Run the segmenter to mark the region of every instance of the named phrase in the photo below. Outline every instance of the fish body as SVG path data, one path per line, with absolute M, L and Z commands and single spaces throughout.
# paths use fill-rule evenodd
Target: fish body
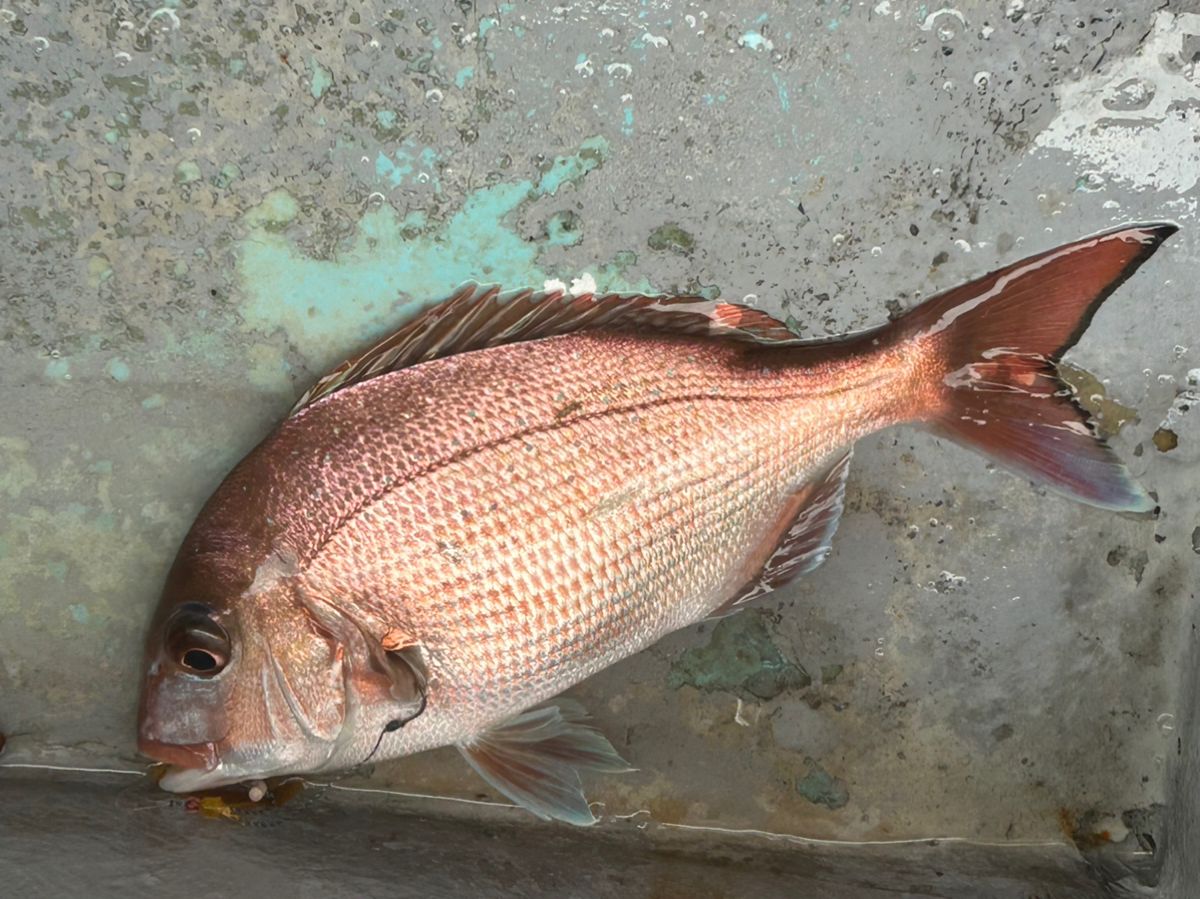
M 585 823 L 592 819 L 579 788 L 578 769 L 622 770 L 624 763 L 571 702 L 537 708 L 574 684 L 689 624 L 732 610 L 821 563 L 836 527 L 851 449 L 860 437 L 901 422 L 929 425 L 1079 500 L 1118 510 L 1148 511 L 1154 504 L 1097 438 L 1052 365 L 1077 338 L 1101 300 L 1174 229 L 1139 225 L 1051 251 L 931 300 L 894 324 L 829 343 L 802 342 L 761 312 L 725 304 L 707 310 L 679 299 L 523 295 L 506 302 L 487 289 L 468 292 L 334 372 L 227 477 L 200 514 L 180 551 L 149 634 L 140 726 L 142 751 L 174 765 L 162 785 L 181 791 L 272 774 L 336 770 L 453 743 L 496 789 L 543 816 Z

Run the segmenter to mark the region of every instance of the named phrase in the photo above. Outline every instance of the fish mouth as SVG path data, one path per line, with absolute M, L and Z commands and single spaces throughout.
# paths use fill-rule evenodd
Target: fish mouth
M 212 742 L 207 742 L 188 744 L 172 744 L 140 736 L 138 743 L 138 752 L 154 760 L 167 764 L 170 768 L 199 773 L 206 773 L 215 770 L 219 763 L 216 744 Z

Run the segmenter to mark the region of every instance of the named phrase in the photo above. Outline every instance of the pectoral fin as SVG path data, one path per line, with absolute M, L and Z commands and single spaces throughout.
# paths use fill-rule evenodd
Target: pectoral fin
M 532 709 L 479 735 L 458 747 L 470 765 L 497 791 L 545 820 L 555 819 L 578 825 L 590 825 L 596 821 L 584 796 L 579 775 L 580 770 L 619 772 L 634 770 L 620 757 L 607 739 L 596 729 L 581 723 L 587 716 L 581 706 L 570 700 L 559 699 L 552 705 Z

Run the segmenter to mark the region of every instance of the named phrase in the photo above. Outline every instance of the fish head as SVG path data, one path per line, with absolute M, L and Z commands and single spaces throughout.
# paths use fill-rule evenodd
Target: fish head
M 216 555 L 184 554 L 175 562 L 148 634 L 139 715 L 138 751 L 169 766 L 159 784 L 168 791 L 183 792 L 276 775 L 317 770 L 335 753 L 347 718 L 346 648 L 336 632 L 312 612 L 293 579 L 273 573 L 264 578 L 264 566 L 242 566 Z

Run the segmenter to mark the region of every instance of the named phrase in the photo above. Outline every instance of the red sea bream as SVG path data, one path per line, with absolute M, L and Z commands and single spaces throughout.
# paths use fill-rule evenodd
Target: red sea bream
M 330 771 L 452 744 L 496 790 L 543 817 L 590 824 L 578 770 L 624 770 L 627 764 L 562 691 L 684 626 L 737 608 L 817 566 L 827 554 L 839 518 L 853 444 L 864 435 L 904 422 L 929 427 L 1072 499 L 1115 511 L 1148 512 L 1155 504 L 1098 436 L 1054 365 L 1080 336 L 1101 302 L 1175 230 L 1158 224 L 1127 227 L 1042 253 L 926 301 L 892 323 L 834 341 L 804 341 L 758 310 L 694 298 L 515 292 L 471 285 L 319 381 L 282 423 L 236 467 L 206 504 L 178 553 L 150 629 L 138 728 L 141 752 L 170 765 L 162 786 L 187 791 L 278 774 Z

